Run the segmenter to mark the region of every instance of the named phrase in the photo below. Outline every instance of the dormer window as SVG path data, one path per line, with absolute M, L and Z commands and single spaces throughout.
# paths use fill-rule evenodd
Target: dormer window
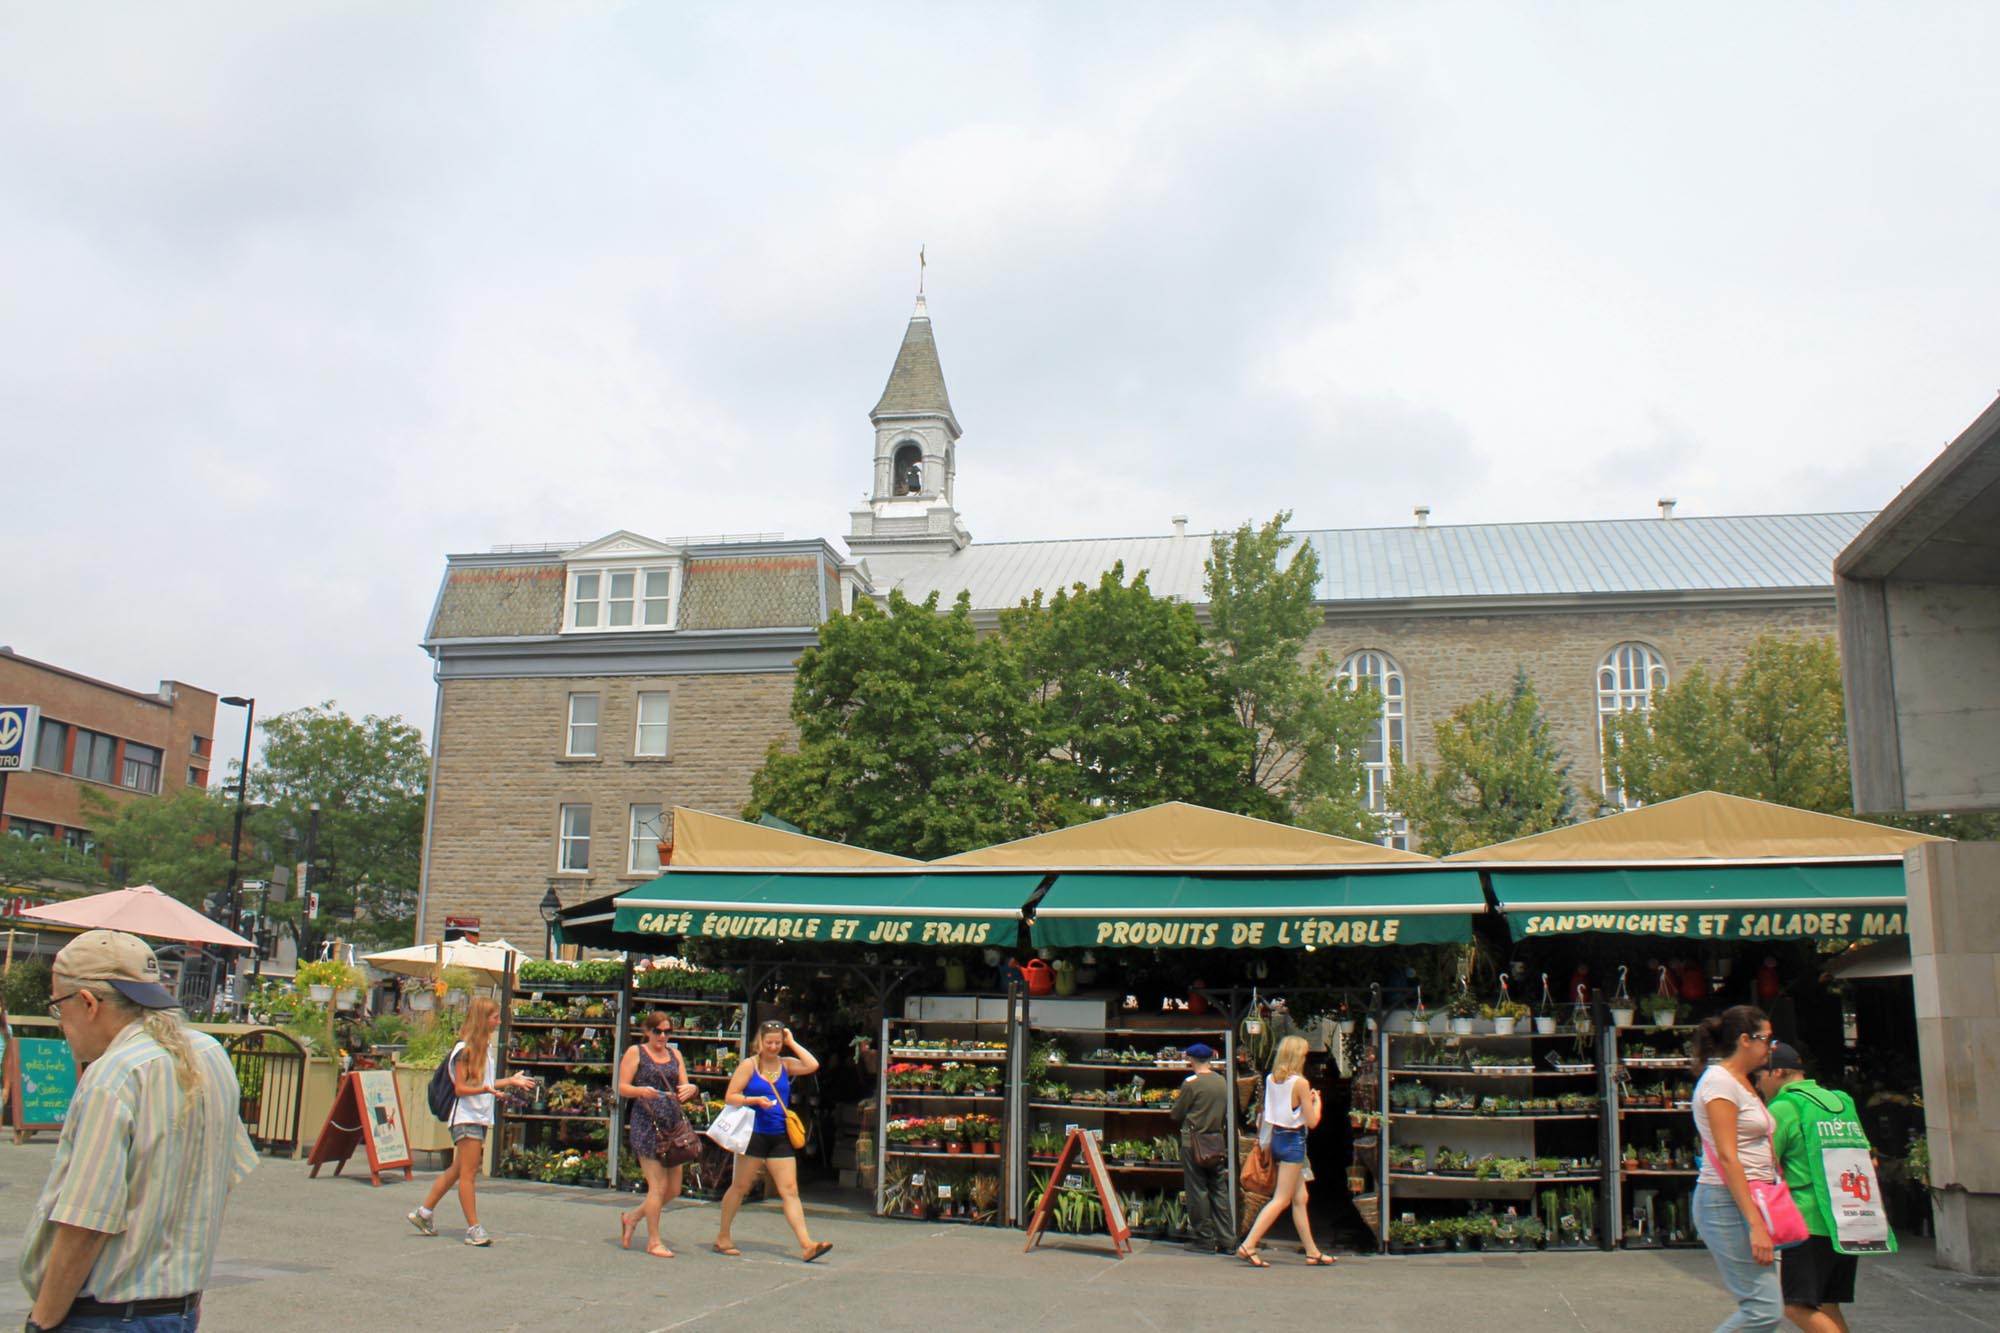
M 894 456 L 893 471 L 893 493 L 897 496 L 921 494 L 924 487 L 921 445 L 912 441 L 906 441 L 898 446 Z
M 670 630 L 676 626 L 681 565 L 678 551 L 628 534 L 617 534 L 571 553 L 566 586 L 564 632 L 618 632 Z

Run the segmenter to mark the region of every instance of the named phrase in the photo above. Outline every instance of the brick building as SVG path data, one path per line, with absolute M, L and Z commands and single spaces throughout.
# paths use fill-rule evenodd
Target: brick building
M 788 738 L 792 666 L 825 617 L 860 596 L 968 594 L 983 624 L 1035 592 L 1093 581 L 1121 560 L 1129 576 L 1145 569 L 1155 593 L 1200 604 L 1210 539 L 1175 519 L 1169 536 L 976 544 L 955 504 L 959 423 L 949 400 L 930 319 L 920 297 L 871 420 L 874 444 L 855 459 L 872 473 L 869 504 L 851 514 L 845 556 L 822 539 L 663 542 L 621 530 L 593 543 L 451 556 L 424 645 L 435 661 L 438 695 L 420 930 L 429 939 L 447 916 L 479 916 L 485 929 L 525 942 L 541 936 L 536 906 L 551 885 L 566 905 L 655 875 L 662 814 L 676 804 L 727 812 L 747 800 L 750 776 L 771 744 Z M 1600 730 L 1604 714 L 1645 706 L 1651 691 L 1697 663 L 1732 669 L 1760 631 L 1834 631 L 1832 559 L 1868 521 L 1867 513 L 1685 518 L 1663 500 L 1657 517 L 1596 522 L 1430 526 L 1422 509 L 1405 528 L 1298 531 L 1320 556 L 1325 623 L 1313 643 L 1386 697 L 1371 751 L 1372 799 L 1389 816 L 1390 754 L 1428 761 L 1435 724 L 1458 706 L 1529 671 L 1584 794 L 1601 794 Z M 1407 846 L 1408 833 L 1392 818 L 1386 840 Z
M 14 836 L 50 838 L 88 849 L 93 813 L 84 805 L 84 792 L 93 790 L 115 803 L 137 798 L 172 795 L 189 786 L 205 787 L 209 782 L 217 695 L 178 681 L 164 681 L 151 693 L 118 686 L 0 648 L 0 702 L 32 704 L 40 708 L 39 734 L 35 737 L 33 770 L 9 778 L 0 830 Z

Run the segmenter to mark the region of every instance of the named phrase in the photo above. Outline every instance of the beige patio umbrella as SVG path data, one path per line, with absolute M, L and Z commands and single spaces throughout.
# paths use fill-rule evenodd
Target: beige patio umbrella
M 411 977 L 436 977 L 446 968 L 457 967 L 481 974 L 494 985 L 503 979 L 511 957 L 516 968 L 525 954 L 504 940 L 489 945 L 455 941 L 447 943 L 418 945 L 364 956 L 363 961 L 381 971 Z

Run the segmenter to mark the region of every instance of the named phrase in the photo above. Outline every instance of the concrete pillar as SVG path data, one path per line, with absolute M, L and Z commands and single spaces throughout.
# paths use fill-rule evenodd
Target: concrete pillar
M 1905 854 L 1907 914 L 1940 1265 L 1966 1273 L 2000 1274 L 2000 843 L 1947 843 L 1922 844 Z

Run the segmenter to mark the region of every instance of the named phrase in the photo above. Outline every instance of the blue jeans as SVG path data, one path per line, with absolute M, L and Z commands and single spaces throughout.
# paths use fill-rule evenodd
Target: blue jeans
M 1692 1213 L 1696 1230 L 1711 1254 L 1726 1288 L 1739 1304 L 1736 1313 L 1717 1326 L 1716 1333 L 1776 1333 L 1783 1325 L 1783 1302 L 1778 1264 L 1761 1265 L 1753 1258 L 1748 1227 L 1727 1187 L 1699 1183 L 1694 1190 Z
M 65 1319 L 52 1333 L 195 1333 L 199 1320 L 199 1310 L 190 1313 L 144 1315 L 129 1320 L 107 1315 L 73 1316 Z

